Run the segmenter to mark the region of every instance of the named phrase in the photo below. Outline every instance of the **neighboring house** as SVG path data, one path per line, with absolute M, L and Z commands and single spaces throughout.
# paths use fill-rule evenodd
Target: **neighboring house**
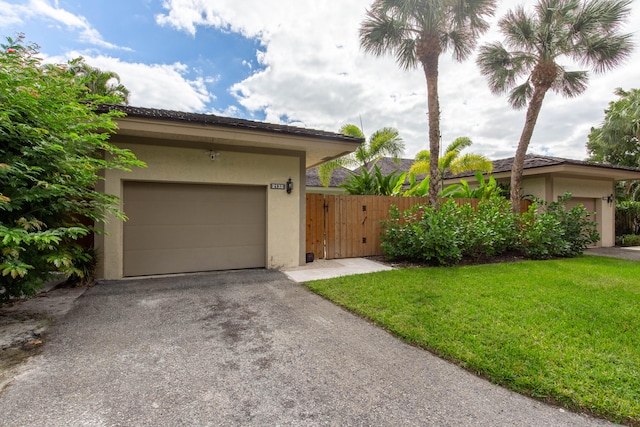
M 568 206 L 574 206 L 579 203 L 583 204 L 588 211 L 595 212 L 595 219 L 601 239 L 595 246 L 610 247 L 615 245 L 615 185 L 616 181 L 640 180 L 640 169 L 608 165 L 582 161 L 529 154 L 525 158 L 522 186 L 522 195 L 534 196 L 547 202 L 555 201 L 566 192 L 570 192 L 573 196 Z M 492 176 L 500 183 L 508 186 L 510 182 L 511 170 L 513 158 L 494 160 Z M 472 172 L 445 177 L 445 185 L 457 183 L 461 177 L 468 181 L 471 186 L 477 182 Z
M 341 167 L 334 169 L 331 178 L 330 183 L 328 187 L 324 187 L 319 177 L 317 166 L 306 169 L 306 193 L 333 194 L 345 194 L 345 190 L 338 186 L 341 184 L 351 176 L 348 169 Z
M 335 133 L 210 115 L 123 106 L 103 106 L 101 110 L 114 109 L 125 112 L 126 116 L 118 119 L 118 132 L 111 137 L 111 143 L 130 150 L 148 166 L 130 171 L 107 170 L 100 184 L 100 190 L 120 197 L 122 210 L 130 218 L 125 223 L 114 218 L 103 225 L 104 234 L 97 234 L 95 241 L 99 253 L 98 278 L 111 279 L 133 276 L 243 268 L 277 268 L 305 265 L 305 169 L 354 151 L 363 140 Z
M 395 159 L 388 157 L 384 157 L 377 162 L 369 168 L 370 172 L 374 170 L 374 166 L 377 166 L 380 170 L 382 175 L 385 176 L 389 175 L 394 172 L 398 175 L 404 172 L 408 172 L 411 167 L 415 161 L 414 159 Z M 428 175 L 426 174 L 416 176 L 416 180 L 420 181 Z M 357 168 L 354 172 L 359 173 L 361 168 Z M 404 181 L 408 184 L 408 174 Z
M 324 187 L 320 181 L 318 174 L 318 167 L 308 169 L 306 174 L 307 180 L 307 193 L 337 194 L 345 194 L 345 191 L 338 186 L 351 176 L 349 170 L 344 168 L 339 168 L 335 169 L 332 175 L 329 187 Z M 414 163 L 414 159 L 399 159 L 395 160 L 389 157 L 384 157 L 370 167 L 370 171 L 374 171 L 374 166 L 378 167 L 384 176 L 388 175 L 394 172 L 398 175 L 409 170 Z M 357 175 L 361 172 L 361 167 L 354 169 L 353 173 Z M 416 178 L 420 181 L 427 175 L 420 175 Z M 404 182 L 408 185 L 408 175 Z

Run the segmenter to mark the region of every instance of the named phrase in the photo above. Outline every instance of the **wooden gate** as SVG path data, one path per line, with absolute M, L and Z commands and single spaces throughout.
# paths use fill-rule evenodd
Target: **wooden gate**
M 380 196 L 340 195 L 306 194 L 306 254 L 313 254 L 314 259 L 332 259 L 362 257 L 378 255 L 383 255 L 380 237 L 382 230 L 381 221 L 389 219 L 389 211 L 394 204 L 402 212 L 415 206 L 428 204 L 428 197 L 402 197 Z M 474 207 L 478 205 L 479 199 L 455 199 L 458 204 L 470 203 Z M 522 209 L 528 209 L 529 202 L 523 201 Z
M 306 194 L 306 253 L 313 253 L 315 259 L 324 259 L 349 258 L 378 255 L 382 255 L 380 236 L 382 230 L 380 221 L 389 219 L 389 211 L 392 205 L 396 205 L 402 212 L 416 205 L 428 203 L 428 198 L 344 195 Z

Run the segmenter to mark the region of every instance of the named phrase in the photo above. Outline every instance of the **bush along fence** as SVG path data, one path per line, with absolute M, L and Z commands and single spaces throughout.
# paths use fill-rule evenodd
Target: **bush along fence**
M 394 205 L 400 213 L 417 206 L 424 206 L 428 204 L 428 197 L 403 197 L 379 196 L 306 194 L 306 247 L 307 259 L 330 259 L 360 257 L 380 255 L 384 254 L 382 247 L 383 222 L 391 219 L 390 211 Z M 441 199 L 443 204 L 448 200 L 453 200 L 456 205 L 463 206 L 468 205 L 474 210 L 479 204 L 481 199 Z M 521 212 L 527 212 L 532 202 L 524 200 L 521 205 Z
M 591 213 L 585 210 L 581 205 L 568 209 L 564 206 L 571 196 L 567 193 L 557 202 L 547 204 L 539 201 L 532 204 L 524 214 L 512 215 L 510 202 L 501 198 L 496 198 L 479 201 L 475 208 L 469 204 L 460 204 L 450 201 L 443 203 L 438 211 L 429 206 L 421 206 L 402 212 L 398 208 L 392 207 L 389 220 L 383 222 L 382 247 L 385 256 L 391 259 L 412 261 L 433 265 L 453 265 L 464 259 L 486 260 L 509 253 L 533 259 L 543 259 L 555 257 L 569 257 L 582 254 L 589 245 L 599 240 L 596 223 L 590 220 Z
M 616 204 L 615 222 L 616 242 L 617 245 L 626 246 L 636 246 L 640 245 L 640 202 L 636 201 L 623 201 Z

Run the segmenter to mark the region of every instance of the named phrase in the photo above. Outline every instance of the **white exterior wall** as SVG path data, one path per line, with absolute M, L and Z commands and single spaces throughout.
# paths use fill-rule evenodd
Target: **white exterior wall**
M 596 205 L 596 219 L 598 223 L 598 230 L 601 236 L 601 247 L 610 247 L 615 246 L 615 203 L 606 201 L 606 197 L 615 194 L 615 183 L 611 180 L 581 179 L 558 177 L 553 178 L 553 201 L 567 192 L 572 192 L 572 197 L 581 198 L 590 198 L 595 199 Z
M 542 199 L 548 202 L 557 201 L 559 197 L 563 195 L 567 192 L 570 192 L 574 198 L 587 198 L 594 199 L 596 208 L 596 220 L 598 224 L 597 228 L 601 238 L 600 242 L 597 246 L 608 247 L 615 246 L 615 210 L 614 203 L 609 203 L 605 197 L 614 194 L 615 185 L 614 180 L 581 178 L 575 178 L 552 176 L 542 176 L 542 177 L 523 178 L 522 195 L 532 195 Z
M 136 156 L 147 164 L 147 168 L 137 168 L 129 172 L 110 170 L 105 173 L 105 180 L 102 187 L 106 193 L 116 195 L 122 200 L 123 192 L 123 180 L 140 181 L 211 184 L 246 185 L 265 186 L 267 193 L 267 225 L 266 248 L 267 258 L 264 263 L 269 268 L 277 268 L 298 266 L 304 257 L 304 236 L 300 234 L 305 220 L 304 199 L 304 185 L 300 178 L 304 179 L 304 152 L 299 156 L 261 154 L 221 151 L 215 160 L 211 160 L 205 149 L 183 148 L 119 143 L 118 146 L 132 150 Z M 105 236 L 97 236 L 96 243 L 101 258 L 97 276 L 104 279 L 119 279 L 123 277 L 123 222 L 112 217 L 104 227 Z M 271 183 L 285 184 L 290 176 L 294 182 L 293 191 L 290 195 L 284 190 L 273 190 L 269 188 Z

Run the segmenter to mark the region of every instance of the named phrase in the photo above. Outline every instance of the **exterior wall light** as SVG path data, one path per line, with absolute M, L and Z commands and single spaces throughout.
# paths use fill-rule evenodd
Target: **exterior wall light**
M 614 195 L 612 194 L 602 197 L 603 202 L 604 201 L 606 200 L 608 204 L 612 204 L 614 200 Z
M 293 189 L 293 183 L 291 177 L 289 177 L 286 183 L 286 190 L 287 194 L 291 194 L 291 193 Z
M 206 152 L 211 161 L 217 160 L 216 159 L 219 155 L 219 153 L 217 153 L 213 150 L 210 150 Z

